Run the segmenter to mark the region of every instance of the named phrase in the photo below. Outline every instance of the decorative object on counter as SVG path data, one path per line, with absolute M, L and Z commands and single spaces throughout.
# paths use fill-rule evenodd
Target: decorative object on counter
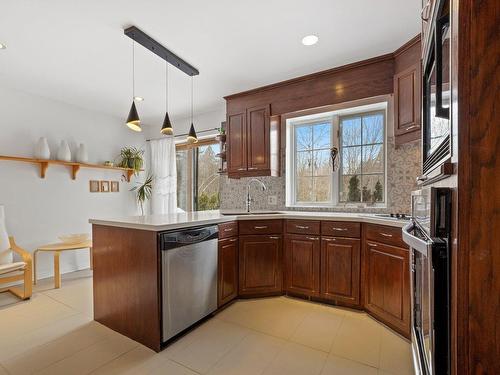
M 65 161 L 70 162 L 71 160 L 71 152 L 67 141 L 66 140 L 62 140 L 60 144 L 60 146 L 57 153 L 57 160 L 61 161 Z
M 102 164 L 107 167 L 112 167 L 114 166 L 114 162 L 110 161 L 106 161 Z
M 216 137 L 216 140 L 220 142 L 225 143 L 226 141 L 226 132 L 224 127 L 222 126 L 226 123 L 224 122 L 223 122 L 221 127 L 217 129 L 219 133 Z
M 89 188 L 90 192 L 100 192 L 100 182 L 96 180 L 90 180 L 89 183 Z
M 59 240 L 64 244 L 78 244 L 87 241 L 90 237 L 91 236 L 87 233 L 82 233 L 78 234 L 71 234 L 58 236 Z
M 144 150 L 139 149 L 135 147 L 125 147 L 121 149 L 119 157 L 121 158 L 118 164 L 119 167 L 133 169 L 136 175 L 137 175 L 143 166 L 143 160 Z
M 165 75 L 166 79 L 165 84 L 165 110 L 166 112 L 163 124 L 160 132 L 165 135 L 173 135 L 173 128 L 169 117 L 168 110 L 168 63 L 166 60 L 165 65 Z
M 136 191 L 136 198 L 138 203 L 139 203 L 141 209 L 141 213 L 144 217 L 144 202 L 147 200 L 151 199 L 152 193 L 152 189 L 153 177 L 150 173 L 146 179 L 143 183 L 139 183 L 134 187 L 129 190 L 132 191 Z
M 100 181 L 100 191 L 103 192 L 110 192 L 110 186 L 109 181 Z
M 87 163 L 88 161 L 88 155 L 86 147 L 84 143 L 80 143 L 79 147 L 77 151 L 76 157 L 76 161 L 82 163 Z
M 217 129 L 219 133 L 216 137 L 216 140 L 219 142 L 220 152 L 216 155 L 220 160 L 218 171 L 219 174 L 227 173 L 227 154 L 226 149 L 227 151 L 226 143 L 227 139 L 226 132 L 226 122 L 224 121 L 225 122 L 221 122 L 221 127 Z
M 40 137 L 35 147 L 35 158 L 37 159 L 41 159 L 46 160 L 50 159 L 50 149 L 46 137 Z
M 136 107 L 135 102 L 136 98 L 135 91 L 135 43 L 136 42 L 132 41 L 132 95 L 133 101 L 127 118 L 126 125 L 132 130 L 138 132 L 142 131 L 140 123 L 140 119 Z
M 111 192 L 119 192 L 119 181 L 111 181 Z

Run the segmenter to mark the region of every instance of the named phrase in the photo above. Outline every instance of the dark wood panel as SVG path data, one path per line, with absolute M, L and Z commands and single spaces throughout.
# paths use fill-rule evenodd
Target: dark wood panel
M 320 234 L 320 221 L 308 220 L 287 219 L 285 223 L 286 227 L 286 232 L 289 233 L 299 234 L 318 235 Z
M 365 230 L 366 239 L 404 248 L 408 248 L 406 244 L 402 239 L 402 228 L 398 227 L 387 226 L 374 224 L 364 224 Z
M 366 309 L 377 318 L 406 337 L 410 337 L 410 295 L 409 252 L 408 250 L 368 240 L 365 244 L 365 299 L 364 304 Z
M 309 296 L 315 296 L 319 295 L 320 285 L 320 240 L 319 236 L 313 236 L 289 234 L 285 236 L 284 261 L 284 278 L 285 282 L 284 289 L 288 292 L 303 294 Z
M 246 236 L 241 236 L 239 242 L 239 294 L 243 296 L 252 296 L 276 294 L 281 294 L 282 290 L 282 238 L 278 235 L 248 235 Z
M 226 145 L 227 149 L 227 169 L 229 174 L 234 173 L 238 174 L 239 172 L 247 170 L 247 141 L 246 136 L 247 132 L 246 127 L 246 111 L 241 111 L 243 112 L 232 114 L 228 114 L 227 119 L 227 141 Z
M 360 306 L 360 274 L 361 270 L 360 257 L 360 240 L 349 238 L 322 237 L 321 250 L 321 297 L 349 306 Z
M 219 239 L 222 239 L 231 237 L 239 235 L 238 234 L 238 224 L 235 220 L 234 222 L 229 222 L 221 224 L 218 225 L 219 235 Z
M 247 143 L 248 153 L 247 157 L 248 165 L 248 171 L 265 170 L 270 170 L 270 105 L 265 105 L 247 109 Z
M 243 220 L 239 222 L 239 233 L 242 235 L 265 234 L 281 234 L 283 231 L 283 220 Z
M 93 281 L 94 319 L 100 323 L 122 334 L 135 340 L 156 351 L 160 351 L 161 337 L 160 314 L 160 271 L 156 232 L 106 226 L 93 225 L 92 229 L 93 247 Z
M 359 238 L 361 233 L 361 224 L 358 222 L 352 222 L 330 221 L 321 221 L 321 234 L 323 235 L 335 237 L 346 237 Z
M 421 57 L 421 35 L 419 34 L 413 38 L 395 51 L 394 54 L 395 62 L 394 69 L 395 73 L 401 72 L 412 66 L 416 63 L 420 61 Z
M 394 79 L 394 108 L 395 114 L 394 118 L 395 134 L 396 138 L 404 134 L 411 133 L 416 134 L 414 138 L 418 139 L 420 133 L 415 132 L 420 131 L 421 126 L 420 113 L 421 109 L 420 92 L 421 69 L 420 60 L 415 63 L 400 73 L 395 74 Z
M 219 241 L 218 250 L 218 305 L 219 307 L 229 302 L 238 296 L 238 265 L 239 261 L 238 256 L 238 237 L 221 240 Z

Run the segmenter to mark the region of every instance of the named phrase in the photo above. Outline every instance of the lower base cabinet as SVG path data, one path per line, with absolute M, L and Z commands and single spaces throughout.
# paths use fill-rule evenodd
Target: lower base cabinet
M 381 321 L 405 336 L 410 337 L 410 299 L 409 250 L 373 241 L 367 241 L 365 245 L 365 309 L 367 310 Z
M 285 237 L 284 262 L 284 290 L 291 293 L 296 293 L 308 296 L 318 296 L 320 288 L 320 236 L 314 236 L 287 234 Z
M 219 307 L 238 297 L 238 246 L 239 242 L 237 237 L 233 238 L 230 238 L 219 240 L 218 251 L 218 305 Z
M 259 296 L 281 294 L 282 290 L 282 237 L 279 235 L 242 235 L 239 240 L 239 295 L 244 296 Z
M 321 244 L 321 297 L 335 302 L 342 305 L 358 307 L 360 303 L 360 240 L 352 238 L 328 237 L 322 237 Z

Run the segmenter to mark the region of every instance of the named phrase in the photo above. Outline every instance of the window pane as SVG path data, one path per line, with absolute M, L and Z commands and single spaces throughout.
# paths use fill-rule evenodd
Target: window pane
M 311 202 L 312 200 L 312 178 L 310 177 L 298 177 L 296 182 L 297 184 L 297 194 L 296 198 L 297 202 Z
M 317 124 L 313 126 L 313 149 L 330 148 L 331 146 L 331 123 L 324 123 L 322 124 Z
M 198 147 L 198 194 L 197 209 L 201 211 L 204 210 L 211 210 L 219 208 L 219 181 L 220 175 L 218 174 L 219 160 L 215 155 L 220 152 L 220 148 L 219 144 L 212 144 L 210 145 L 202 146 Z
M 342 146 L 360 145 L 362 141 L 361 136 L 361 117 L 353 117 L 351 118 L 346 118 L 341 120 L 342 142 Z
M 188 209 L 188 189 L 189 185 L 188 172 L 188 150 L 176 151 L 176 158 L 177 180 L 177 206 L 185 211 L 189 210 Z
M 350 176 L 342 176 L 342 186 L 341 201 L 352 202 L 361 202 L 361 183 L 359 175 L 354 175 Z
M 312 130 L 311 126 L 297 126 L 295 130 L 296 136 L 296 149 L 297 151 L 306 150 L 310 150 L 312 147 Z
M 382 145 L 371 145 L 369 146 L 363 146 L 363 162 L 362 169 L 364 174 L 369 173 L 383 173 L 384 167 L 383 158 L 384 160 L 383 153 L 383 149 Z
M 330 150 L 323 150 L 321 151 L 314 151 L 313 155 L 314 157 L 313 171 L 313 175 L 318 176 L 327 176 L 331 174 L 332 170 L 330 167 Z
M 323 176 L 319 177 L 314 177 L 313 181 L 314 201 L 319 202 L 325 202 L 330 201 L 331 193 L 331 178 L 328 176 Z
M 384 122 L 384 117 L 382 113 L 377 113 L 363 117 L 363 144 L 381 143 L 383 142 Z
M 347 147 L 342 149 L 342 174 L 361 174 L 361 147 Z
M 368 203 L 377 202 L 384 202 L 384 177 L 381 173 L 381 175 L 362 175 L 362 197 L 363 201 Z
M 297 176 L 311 176 L 312 174 L 312 152 L 308 151 L 302 151 L 297 153 L 296 168 L 297 172 Z

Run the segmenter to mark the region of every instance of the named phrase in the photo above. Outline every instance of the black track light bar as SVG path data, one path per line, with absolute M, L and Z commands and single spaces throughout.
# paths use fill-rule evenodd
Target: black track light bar
M 191 65 L 181 58 L 169 50 L 145 33 L 135 26 L 131 26 L 124 30 L 124 34 L 154 53 L 164 60 L 171 64 L 173 66 L 179 69 L 188 75 L 191 76 L 199 75 L 199 71 Z

